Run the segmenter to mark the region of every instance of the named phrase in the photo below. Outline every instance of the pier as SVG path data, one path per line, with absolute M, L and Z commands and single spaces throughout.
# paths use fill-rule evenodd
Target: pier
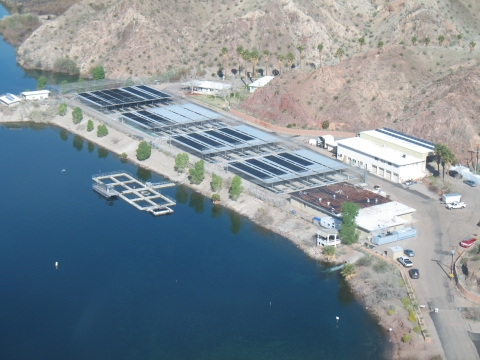
M 170 207 L 176 205 L 175 200 L 166 195 L 160 193 L 159 189 L 174 186 L 174 183 L 167 181 L 154 183 L 148 182 L 144 182 L 136 178 L 127 172 L 119 171 L 92 175 L 93 184 L 92 185 L 93 190 L 108 199 L 116 197 L 125 201 L 139 210 L 148 212 L 156 216 L 173 213 L 173 211 Z

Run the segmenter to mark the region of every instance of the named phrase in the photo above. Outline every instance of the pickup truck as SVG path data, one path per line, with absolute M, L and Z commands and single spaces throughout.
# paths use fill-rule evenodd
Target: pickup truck
M 466 203 L 464 202 L 454 202 L 446 204 L 446 208 L 451 210 L 452 209 L 462 209 L 466 207 Z
M 409 258 L 404 256 L 397 258 L 397 260 L 405 267 L 412 267 L 413 265 L 413 264 Z

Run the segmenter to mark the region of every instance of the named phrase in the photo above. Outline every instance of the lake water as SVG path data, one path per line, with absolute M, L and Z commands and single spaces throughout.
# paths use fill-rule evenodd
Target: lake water
M 276 359 L 381 359 L 386 349 L 386 340 L 382 331 L 355 299 L 337 272 L 328 272 L 325 266 L 308 258 L 286 239 L 261 229 L 237 214 L 212 205 L 208 199 L 182 186 L 166 189 L 165 193 L 178 199 L 173 215 L 156 218 L 121 201 L 106 201 L 91 190 L 91 175 L 99 172 L 126 170 L 146 180 L 159 180 L 158 176 L 129 164 L 122 164 L 116 156 L 60 129 L 25 125 L 0 127 L 0 166 L 2 175 L 0 185 L 0 275 L 0 359 L 176 359 Z M 12 47 L 0 41 L 0 64 L 4 75 L 0 93 L 33 88 L 36 81 L 15 65 L 14 51 L 6 57 L 4 51 Z
M 0 95 L 7 93 L 19 94 L 27 89 L 33 91 L 36 87 L 36 79 L 41 76 L 45 76 L 49 84 L 57 84 L 64 80 L 66 80 L 70 82 L 78 80 L 78 77 L 68 76 L 69 75 L 33 70 L 28 71 L 21 68 L 16 62 L 15 48 L 11 45 L 3 41 L 0 35 L 0 62 L 1 68 Z M 8 14 L 8 11 L 0 4 L 0 18 Z

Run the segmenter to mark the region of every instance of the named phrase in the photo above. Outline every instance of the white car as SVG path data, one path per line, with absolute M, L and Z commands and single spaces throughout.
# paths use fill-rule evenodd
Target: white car
M 466 203 L 464 202 L 454 202 L 446 204 L 446 208 L 451 210 L 452 209 L 462 209 L 466 207 Z
M 403 257 L 399 257 L 397 260 L 405 267 L 412 267 L 413 265 L 413 264 L 409 258 L 404 256 Z

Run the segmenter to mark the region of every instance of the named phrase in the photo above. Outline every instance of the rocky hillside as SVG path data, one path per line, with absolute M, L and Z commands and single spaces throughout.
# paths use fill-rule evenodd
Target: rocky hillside
M 68 0 L 74 3 L 62 16 L 44 22 L 18 49 L 19 63 L 28 68 L 53 69 L 57 59 L 74 60 L 83 75 L 89 74 L 91 67 L 103 64 L 109 77 L 137 77 L 161 73 L 168 69 L 197 69 L 197 73 L 206 78 L 211 77 L 226 63 L 227 73 L 241 64 L 251 69 L 252 63 L 245 64 L 236 53 L 237 46 L 271 52 L 267 65 L 266 58 L 260 58 L 257 68 L 278 69 L 283 74 L 272 83 L 246 100 L 243 107 L 255 115 L 276 123 L 315 127 L 328 120 L 331 126 L 355 131 L 385 125 L 419 135 L 433 141 L 442 141 L 460 149 L 455 152 L 459 156 L 478 139 L 479 126 L 477 86 L 478 49 L 474 45 L 479 39 L 480 2 L 473 0 L 144 0 Z M 291 52 L 300 68 L 289 72 L 287 59 L 278 62 L 279 56 Z M 220 51 L 224 46 L 229 50 L 225 58 Z M 317 49 L 318 44 L 324 44 L 321 54 Z M 42 0 L 29 0 L 40 4 Z

